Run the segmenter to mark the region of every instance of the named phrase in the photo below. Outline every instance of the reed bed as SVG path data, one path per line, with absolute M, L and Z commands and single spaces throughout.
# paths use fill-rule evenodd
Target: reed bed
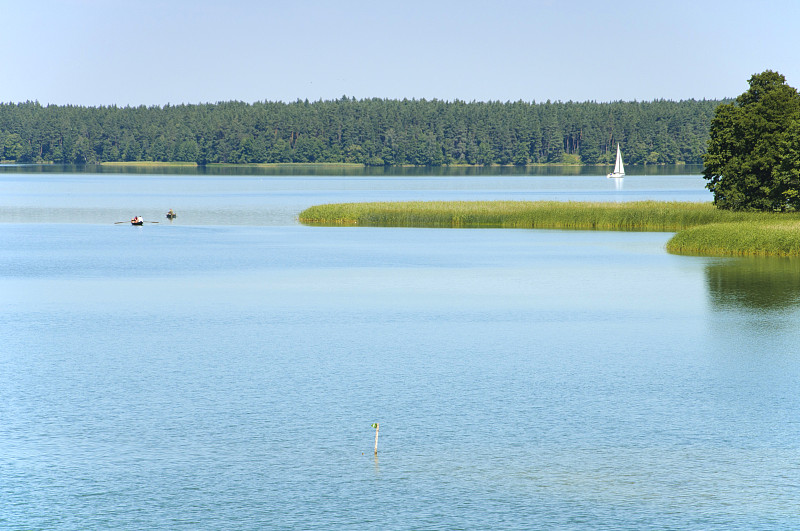
M 670 253 L 709 256 L 780 256 L 787 257 L 800 256 L 800 219 L 793 215 L 788 219 L 770 221 L 758 220 L 743 221 L 732 223 L 713 223 L 689 228 L 678 233 L 668 242 L 666 248 Z
M 308 208 L 298 216 L 302 223 L 314 225 L 339 225 L 472 228 L 482 227 L 660 231 L 672 232 L 703 224 L 749 220 L 754 218 L 769 219 L 775 214 L 742 213 L 720 210 L 708 203 L 646 201 L 617 203 L 604 202 L 507 201 L 435 202 L 419 202 L 344 203 L 321 205 Z
M 186 162 L 174 161 L 170 162 L 154 161 L 108 161 L 99 163 L 102 166 L 112 166 L 125 167 L 129 166 L 134 167 L 197 167 L 197 162 Z
M 417 202 L 343 203 L 313 206 L 300 213 L 299 220 L 308 225 L 341 225 L 454 228 L 529 228 L 652 231 L 678 232 L 666 245 L 670 253 L 712 256 L 800 256 L 800 213 L 733 212 L 719 209 L 708 203 L 643 201 L 639 202 L 611 203 L 607 202 L 509 201 L 435 202 Z

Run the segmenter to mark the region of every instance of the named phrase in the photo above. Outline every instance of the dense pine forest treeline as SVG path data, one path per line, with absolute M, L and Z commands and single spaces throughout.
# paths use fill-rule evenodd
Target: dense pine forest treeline
M 595 103 L 461 102 L 340 98 L 334 101 L 260 102 L 252 104 L 239 102 L 155 107 L 116 107 L 44 106 L 35 102 L 0 104 L 0 159 L 22 163 L 49 163 L 91 164 L 103 162 L 174 161 L 205 163 L 297 163 L 346 162 L 373 165 L 408 165 L 433 166 L 446 164 L 501 165 L 523 165 L 533 163 L 613 163 L 617 141 L 623 146 L 626 164 L 702 163 L 714 110 L 722 101 L 707 100 Z

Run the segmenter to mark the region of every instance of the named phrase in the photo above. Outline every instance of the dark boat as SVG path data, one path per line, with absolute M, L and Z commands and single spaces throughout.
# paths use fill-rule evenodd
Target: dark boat
M 176 218 L 177 216 L 177 215 L 171 208 L 170 211 L 166 214 L 166 218 L 171 219 L 169 220 Z
M 140 216 L 138 216 L 131 219 L 130 224 L 136 226 L 142 226 L 144 222 L 143 218 Z

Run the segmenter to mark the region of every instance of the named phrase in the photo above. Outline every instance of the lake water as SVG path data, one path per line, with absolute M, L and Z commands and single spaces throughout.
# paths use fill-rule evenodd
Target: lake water
M 670 233 L 476 229 L 337 228 L 301 226 L 295 218 L 304 207 L 323 202 L 426 199 L 711 200 L 700 177 L 690 174 L 632 175 L 619 184 L 600 175 L 264 175 L 131 174 L 77 172 L 0 167 L 0 529 L 795 529 L 800 520 L 800 262 L 782 259 L 728 259 L 672 256 L 663 250 Z M 113 224 L 139 214 L 159 224 Z M 374 422 L 380 422 L 378 457 L 373 456 Z M 169 207 L 179 214 L 173 223 L 163 218 Z

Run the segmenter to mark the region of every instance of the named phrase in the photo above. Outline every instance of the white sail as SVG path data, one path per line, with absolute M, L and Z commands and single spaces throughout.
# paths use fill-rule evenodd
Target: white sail
M 624 175 L 624 167 L 622 159 L 620 146 L 618 143 L 614 173 L 620 174 Z
M 614 171 L 606 176 L 609 178 L 619 178 L 625 175 L 623 162 L 622 159 L 620 145 L 618 144 Z

